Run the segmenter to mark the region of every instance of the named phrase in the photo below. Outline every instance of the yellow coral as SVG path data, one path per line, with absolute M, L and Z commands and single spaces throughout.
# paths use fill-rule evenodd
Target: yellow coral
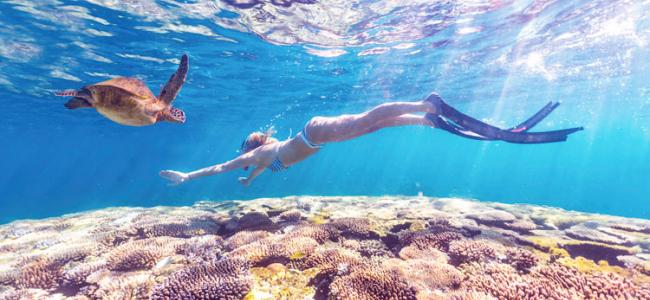
M 592 272 L 596 271 L 614 273 L 618 273 L 624 275 L 628 275 L 629 271 L 617 266 L 610 266 L 607 261 L 602 260 L 598 262 L 579 256 L 575 258 L 565 257 L 558 260 L 559 263 L 569 267 L 573 267 L 582 272 Z
M 253 287 L 249 293 L 244 297 L 245 300 L 288 299 L 312 299 L 315 294 L 315 288 L 309 285 L 310 280 L 320 272 L 315 268 L 309 269 L 302 271 L 292 269 L 261 267 L 259 268 L 251 268 L 250 271 L 254 282 Z
M 421 231 L 426 229 L 424 222 L 420 221 L 414 221 L 414 222 L 410 224 L 409 229 L 411 231 Z
M 564 248 L 579 245 L 591 245 L 600 247 L 607 248 L 614 250 L 619 250 L 625 252 L 629 255 L 635 254 L 641 251 L 640 247 L 636 246 L 634 247 L 630 247 L 618 245 L 614 245 L 597 242 L 590 241 L 586 241 L 564 240 L 555 238 L 547 237 L 543 237 L 538 236 L 534 237 L 527 237 L 526 239 L 530 242 L 542 248 L 548 249 L 548 252 L 553 255 L 564 257 L 570 257 L 568 251 Z
M 327 217 L 319 214 L 317 214 L 308 218 L 308 221 L 314 224 L 319 225 L 326 224 L 327 222 Z

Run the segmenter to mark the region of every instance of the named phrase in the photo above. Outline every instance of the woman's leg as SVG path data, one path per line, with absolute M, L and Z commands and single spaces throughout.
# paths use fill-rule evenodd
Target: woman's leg
M 312 142 L 319 144 L 336 141 L 343 141 L 388 126 L 413 125 L 398 123 L 407 120 L 414 121 L 413 117 L 399 119 L 400 116 L 421 112 L 428 113 L 435 113 L 435 108 L 432 103 L 425 101 L 420 101 L 416 102 L 395 102 L 382 104 L 364 113 L 352 115 L 345 115 L 334 118 L 315 118 L 310 121 L 308 130 Z M 422 125 L 423 120 L 418 120 L 418 125 Z M 397 121 L 396 125 L 387 125 Z M 372 129 L 379 125 L 378 129 Z
M 363 135 L 367 134 L 372 133 L 381 129 L 389 127 L 410 126 L 415 125 L 419 126 L 423 126 L 436 127 L 433 123 L 422 115 L 406 114 L 393 118 L 381 121 L 373 126 L 369 127 L 365 132 L 361 132 L 355 136 L 350 136 L 348 139 L 354 138 Z

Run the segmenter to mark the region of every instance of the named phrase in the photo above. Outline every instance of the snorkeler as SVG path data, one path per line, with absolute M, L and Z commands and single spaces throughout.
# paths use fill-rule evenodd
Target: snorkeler
M 569 134 L 584 129 L 581 127 L 543 132 L 527 132 L 554 110 L 559 104 L 550 102 L 543 109 L 521 124 L 510 129 L 501 129 L 482 122 L 461 113 L 444 102 L 441 97 L 433 93 L 425 101 L 409 102 L 397 102 L 385 103 L 363 113 L 333 117 L 313 117 L 295 137 L 280 141 L 272 137 L 273 131 L 251 133 L 241 145 L 241 155 L 233 160 L 187 173 L 170 170 L 161 171 L 159 175 L 176 185 L 194 179 L 242 168 L 247 171 L 250 166 L 256 166 L 248 177 L 240 177 L 239 181 L 246 187 L 267 168 L 274 172 L 282 171 L 314 154 L 327 143 L 349 140 L 388 127 L 415 125 L 436 127 L 464 137 L 482 140 L 499 140 L 515 143 L 546 143 L 564 141 Z M 418 115 L 414 113 L 425 113 L 425 115 Z

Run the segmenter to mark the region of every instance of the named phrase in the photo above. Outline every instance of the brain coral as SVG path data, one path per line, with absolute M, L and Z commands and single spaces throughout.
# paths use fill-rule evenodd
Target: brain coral
M 238 260 L 224 259 L 217 262 L 205 263 L 191 266 L 176 272 L 166 279 L 164 282 L 153 287 L 151 295 L 151 299 L 155 300 L 160 299 L 222 299 L 226 300 L 235 299 L 242 299 L 251 289 L 252 283 L 248 273 L 248 267 L 246 263 Z

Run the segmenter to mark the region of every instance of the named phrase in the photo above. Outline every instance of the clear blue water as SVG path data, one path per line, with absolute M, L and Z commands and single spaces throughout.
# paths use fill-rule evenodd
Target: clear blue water
M 242 199 L 296 195 L 378 195 L 391 194 L 468 197 L 488 201 L 540 204 L 592 212 L 650 218 L 650 1 L 498 1 L 297 1 L 288 7 L 278 5 L 289 1 L 247 1 L 253 8 L 237 8 L 226 1 L 0 0 L 0 102 L 3 116 L 0 120 L 0 223 L 22 218 L 37 218 L 111 206 L 187 205 L 199 200 Z M 437 91 L 451 104 L 468 113 L 500 126 L 514 125 L 550 101 L 563 101 L 561 105 L 538 129 L 585 126 L 586 130 L 570 137 L 569 142 L 535 146 L 466 140 L 435 129 L 418 127 L 388 129 L 348 142 L 331 144 L 316 155 L 280 174 L 265 173 L 247 189 L 237 183 L 241 170 L 170 188 L 156 173 L 163 168 L 187 171 L 233 158 L 242 139 L 251 131 L 274 125 L 280 138 L 297 131 L 311 116 L 361 112 L 385 101 L 421 99 L 432 91 Z M 189 79 L 175 103 L 187 113 L 188 121 L 183 126 L 169 123 L 139 128 L 116 125 L 92 110 L 67 111 L 52 91 L 103 81 L 116 75 L 141 77 L 156 93 L 176 67 L 177 60 L 183 52 L 191 56 Z

